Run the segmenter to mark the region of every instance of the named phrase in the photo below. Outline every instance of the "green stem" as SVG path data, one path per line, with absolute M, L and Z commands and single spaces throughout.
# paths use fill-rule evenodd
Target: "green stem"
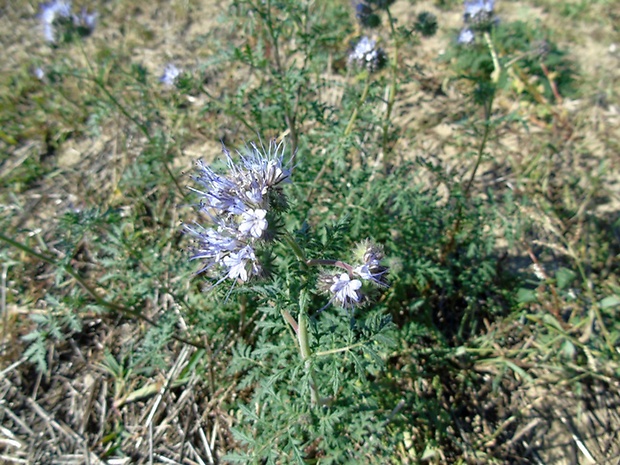
M 233 109 L 230 109 L 223 104 L 217 99 L 202 85 L 200 87 L 200 91 L 206 96 L 222 111 L 226 114 L 233 116 L 235 118 L 254 134 L 259 133 L 255 129 L 245 118 L 242 114 L 238 112 Z
M 280 50 L 279 46 L 278 35 L 274 29 L 274 21 L 271 13 L 271 0 L 268 0 L 267 3 L 265 16 L 265 22 L 273 47 L 273 54 L 275 61 L 276 77 L 280 82 L 282 93 L 285 97 L 283 108 L 286 123 L 288 127 L 291 140 L 292 152 L 296 153 L 298 141 L 298 137 L 296 123 L 296 108 L 291 108 L 290 102 L 288 98 L 288 93 L 283 87 L 285 71 L 280 55 Z M 298 86 L 298 93 L 300 89 Z
M 484 153 L 490 135 L 492 110 L 496 89 L 494 85 L 490 97 L 484 103 L 484 130 L 482 138 L 479 145 L 475 164 L 464 190 L 464 199 L 459 203 L 456 215 L 456 220 L 453 228 L 449 233 L 449 238 L 447 244 L 443 249 L 440 258 L 441 262 L 444 262 L 448 254 L 454 249 L 456 242 L 456 238 L 461 228 L 463 213 L 463 204 L 468 200 L 474 180 L 482 160 Z
M 341 143 L 351 132 L 354 124 L 357 118 L 359 110 L 365 101 L 367 97 L 369 89 L 370 81 L 370 73 L 368 73 L 365 81 L 365 85 L 362 93 L 359 99 L 357 104 L 352 113 L 344 133 L 341 139 Z
M 490 133 L 490 126 L 491 113 L 495 92 L 494 88 L 489 100 L 485 104 L 485 116 L 483 137 L 479 146 L 476 161 L 473 169 L 464 191 L 465 198 L 468 198 L 473 182 L 479 168 Z
M 148 140 L 152 143 L 152 137 L 146 125 L 139 120 L 128 112 L 126 108 L 122 105 L 114 95 L 110 92 L 102 81 L 101 78 L 93 77 L 92 80 L 104 93 L 109 100 L 111 102 L 120 110 L 123 115 L 137 126 Z
M 491 76 L 493 84 L 497 84 L 499 81 L 501 70 L 501 66 L 499 62 L 498 56 L 493 43 L 490 36 L 489 32 L 484 32 L 484 37 L 488 47 L 489 47 L 490 52 L 494 66 L 494 71 Z
M 298 317 L 298 330 L 297 335 L 300 348 L 300 352 L 306 372 L 310 379 L 311 401 L 311 405 L 315 406 L 319 404 L 319 398 L 317 390 L 317 385 L 312 368 L 310 359 L 311 355 L 308 334 L 308 319 L 304 309 L 304 305 L 300 305 L 300 311 Z
M 352 112 L 344 132 L 340 138 L 336 149 L 331 153 L 338 154 L 346 139 L 352 131 L 360 109 L 367 97 L 370 83 L 370 73 L 368 73 L 366 77 L 364 89 L 355 107 Z M 325 162 L 322 166 L 320 170 L 314 179 L 311 185 L 313 186 L 310 190 L 307 196 L 306 201 L 310 202 L 319 181 L 325 173 L 330 163 Z
M 83 43 L 80 42 L 81 51 L 87 63 L 89 69 L 93 77 L 91 79 L 104 93 L 109 100 L 111 102 L 120 110 L 123 115 L 137 126 L 151 144 L 153 143 L 153 138 L 150 133 L 147 126 L 136 117 L 131 114 L 127 110 L 113 94 L 108 90 L 103 81 L 103 77 L 97 77 L 94 69 L 83 47 Z M 187 198 L 182 187 L 172 172 L 166 160 L 162 160 L 163 165 L 166 172 L 183 198 Z
M 386 11 L 393 41 L 394 51 L 391 62 L 391 80 L 388 92 L 388 98 L 386 112 L 382 130 L 383 133 L 382 140 L 383 153 L 385 158 L 384 162 L 387 169 L 387 152 L 388 154 L 387 146 L 389 130 L 391 115 L 395 102 L 397 82 L 398 60 L 398 41 L 396 31 L 394 25 L 394 20 L 388 7 Z
M 491 76 L 493 85 L 491 96 L 484 102 L 485 120 L 485 126 L 483 136 L 479 148 L 475 165 L 465 189 L 465 197 L 468 197 L 474 179 L 482 159 L 483 154 L 487 143 L 490 132 L 490 127 L 491 113 L 496 90 L 496 86 L 500 76 L 501 68 L 494 46 L 489 33 L 485 31 L 484 36 L 490 51 L 494 66 L 494 71 Z
M 358 347 L 360 347 L 364 346 L 367 342 L 368 341 L 364 341 L 347 346 L 339 348 L 316 352 L 314 355 L 317 357 L 320 357 L 344 352 L 348 352 Z

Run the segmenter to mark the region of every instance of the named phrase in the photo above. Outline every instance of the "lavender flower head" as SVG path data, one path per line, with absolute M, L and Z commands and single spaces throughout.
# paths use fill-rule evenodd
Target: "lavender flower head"
M 82 37 L 90 36 L 96 27 L 97 12 L 89 13 L 84 7 L 79 14 L 71 14 L 72 5 L 70 0 L 53 0 L 46 3 L 41 3 L 39 17 L 43 31 L 44 38 L 50 43 L 54 45 L 57 41 L 57 27 L 62 27 L 67 37 L 77 34 Z
M 354 250 L 354 254 L 357 263 L 362 263 L 352 270 L 358 276 L 379 287 L 389 287 L 386 276 L 389 269 L 381 264 L 384 257 L 383 248 L 379 245 L 369 240 L 359 242 Z
M 94 30 L 96 26 L 97 21 L 98 13 L 94 11 L 90 14 L 86 8 L 82 8 L 81 13 L 73 16 L 73 22 L 81 36 L 85 37 L 91 35 Z
M 39 80 L 42 81 L 45 79 L 45 72 L 43 68 L 41 67 L 37 67 L 32 70 L 32 75 Z
M 159 80 L 164 86 L 169 87 L 174 87 L 176 80 L 180 75 L 182 71 L 173 64 L 169 62 L 165 67 L 162 75 Z
M 349 54 L 348 61 L 350 64 L 354 64 L 360 68 L 364 68 L 371 72 L 374 72 L 380 69 L 385 65 L 387 58 L 385 51 L 381 48 L 377 46 L 376 41 L 365 36 L 363 36 L 356 45 L 352 52 Z
M 464 14 L 464 22 L 474 28 L 479 29 L 485 29 L 490 27 L 494 21 L 494 12 L 495 0 L 466 0 L 464 6 L 465 9 Z
M 239 153 L 240 161 L 236 162 L 224 146 L 223 150 L 227 164 L 227 173 L 219 173 L 201 161 L 197 162 L 198 174 L 194 179 L 201 189 L 190 188 L 201 196 L 199 211 L 213 223 L 209 228 L 198 224 L 184 226 L 185 230 L 195 238 L 192 260 L 201 260 L 205 263 L 198 273 L 213 269 L 219 277 L 218 283 L 228 278 L 244 282 L 253 276 L 260 275 L 263 269 L 256 256 L 256 250 L 261 244 L 274 238 L 276 234 L 275 228 L 277 216 L 286 203 L 282 189 L 282 184 L 289 181 L 290 171 L 283 166 L 284 142 L 277 143 L 273 141 L 267 147 L 251 144 Z
M 465 28 L 460 32 L 457 40 L 459 44 L 464 45 L 468 45 L 473 43 L 475 38 L 475 36 L 472 30 L 468 28 Z
M 40 21 L 44 36 L 47 41 L 51 43 L 56 43 L 56 32 L 53 24 L 63 19 L 68 20 L 71 16 L 71 0 L 52 0 L 52 1 L 40 4 L 40 12 L 38 16 Z
M 359 291 L 363 283 L 358 279 L 351 279 L 347 273 L 343 273 L 332 277 L 333 284 L 329 287 L 329 291 L 334 295 L 334 299 L 340 303 L 344 308 L 351 308 L 362 301 L 364 295 Z

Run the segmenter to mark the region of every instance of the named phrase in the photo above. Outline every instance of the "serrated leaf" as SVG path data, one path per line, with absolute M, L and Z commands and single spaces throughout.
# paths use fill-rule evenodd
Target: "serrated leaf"
M 246 434 L 238 429 L 232 427 L 231 431 L 233 435 L 234 438 L 238 441 L 248 445 L 254 444 L 255 442 L 254 438 L 251 437 Z

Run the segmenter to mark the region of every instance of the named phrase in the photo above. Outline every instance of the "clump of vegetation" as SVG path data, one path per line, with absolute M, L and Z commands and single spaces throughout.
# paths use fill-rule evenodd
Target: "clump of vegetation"
M 429 13 L 395 1 L 321 2 L 233 0 L 208 31 L 190 36 L 191 55 L 162 56 L 154 64 L 139 56 L 159 35 L 126 19 L 143 13 L 142 7 L 104 5 L 95 13 L 73 14 L 71 2 L 53 1 L 39 7 L 39 49 L 20 57 L 1 90 L 4 156 L 0 215 L 2 254 L 3 424 L 12 434 L 4 455 L 40 463 L 87 451 L 89 461 L 204 463 L 534 463 L 550 456 L 544 433 L 531 424 L 554 428 L 555 388 L 569 392 L 562 419 L 588 399 L 596 399 L 599 410 L 614 403 L 599 393 L 618 384 L 618 212 L 604 218 L 592 210 L 603 198 L 606 164 L 581 176 L 560 166 L 570 155 L 576 167 L 589 146 L 575 143 L 582 129 L 561 104 L 580 95 L 578 69 L 542 22 L 507 21 L 493 0 L 471 0 Z M 568 440 L 595 461 L 607 454 L 572 425 Z M 202 11 L 170 10 L 178 39 Z M 419 64 L 433 37 L 447 49 L 440 59 Z M 464 22 L 460 32 L 446 29 L 443 22 L 451 7 Z M 451 130 L 449 136 L 426 130 L 429 114 Z M 443 111 L 423 113 L 423 101 L 443 102 Z M 547 410 L 528 401 L 531 395 L 547 399 Z M 62 434 L 64 441 L 48 442 L 47 434 Z M 412 86 L 424 99 L 411 98 Z

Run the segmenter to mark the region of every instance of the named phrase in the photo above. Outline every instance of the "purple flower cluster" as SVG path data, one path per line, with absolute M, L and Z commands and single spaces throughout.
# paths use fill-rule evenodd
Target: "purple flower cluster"
M 465 9 L 464 14 L 464 20 L 466 24 L 475 24 L 473 25 L 485 24 L 491 22 L 493 18 L 493 12 L 495 4 L 495 0 L 467 0 L 464 5 Z
M 387 60 L 387 56 L 385 52 L 382 48 L 378 47 L 376 41 L 365 36 L 363 36 L 356 45 L 349 55 L 348 60 L 350 64 L 353 64 L 360 68 L 364 68 L 371 72 L 374 72 L 382 68 L 385 64 Z
M 89 35 L 95 30 L 98 13 L 94 11 L 90 14 L 86 8 L 82 8 L 81 13 L 73 16 L 73 22 L 76 27 L 81 31 L 81 35 L 85 36 Z
M 40 4 L 40 12 L 38 17 L 41 23 L 44 38 L 50 43 L 54 44 L 57 40 L 57 35 L 56 26 L 61 25 L 75 28 L 81 36 L 88 36 L 93 32 L 96 26 L 97 12 L 89 13 L 84 7 L 79 14 L 72 14 L 71 9 L 71 0 L 51 0 L 51 1 Z
M 367 298 L 368 286 L 364 287 L 365 282 L 375 287 L 388 287 L 387 276 L 388 268 L 381 264 L 384 255 L 381 247 L 367 240 L 359 244 L 354 252 L 356 267 L 342 262 L 335 263 L 348 272 L 342 273 L 323 273 L 319 279 L 319 289 L 331 296 L 329 303 L 338 302 L 342 307 L 350 309 L 365 302 Z
M 484 31 L 489 29 L 497 20 L 494 14 L 495 0 L 466 0 L 464 4 L 464 20 L 465 26 L 460 33 L 458 39 L 458 44 L 468 45 L 474 42 L 475 38 L 475 31 Z
M 236 164 L 229 151 L 224 147 L 223 151 L 227 161 L 227 173 L 220 174 L 201 161 L 197 163 L 199 174 L 193 178 L 200 185 L 202 189 L 191 189 L 202 197 L 199 209 L 212 223 L 211 228 L 196 224 L 184 228 L 195 237 L 192 259 L 205 261 L 199 273 L 214 269 L 220 277 L 218 283 L 227 278 L 244 282 L 253 276 L 259 275 L 263 269 L 256 256 L 256 246 L 275 237 L 276 215 L 285 207 L 286 201 L 280 185 L 290 180 L 290 171 L 283 166 L 284 142 L 277 143 L 273 140 L 267 147 L 251 144 L 240 154 L 240 161 Z

